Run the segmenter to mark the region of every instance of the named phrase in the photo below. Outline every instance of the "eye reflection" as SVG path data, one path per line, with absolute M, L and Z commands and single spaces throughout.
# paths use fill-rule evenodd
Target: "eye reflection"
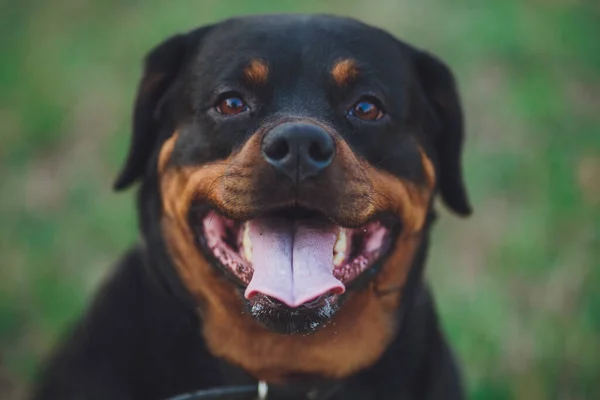
M 235 115 L 239 114 L 248 110 L 249 108 L 242 98 L 236 95 L 232 95 L 223 99 L 217 104 L 216 109 L 218 112 L 224 115 Z

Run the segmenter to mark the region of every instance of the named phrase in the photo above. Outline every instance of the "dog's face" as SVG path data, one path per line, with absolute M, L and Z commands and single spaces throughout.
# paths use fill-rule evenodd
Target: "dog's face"
M 384 32 L 352 20 L 322 16 L 267 16 L 235 19 L 169 39 L 149 54 L 136 105 L 133 141 L 129 159 L 116 185 L 121 189 L 140 177 L 157 183 L 162 209 L 157 217 L 179 276 L 196 299 L 207 319 L 220 313 L 254 319 L 269 330 L 285 333 L 307 333 L 344 318 L 335 316 L 348 308 L 347 318 L 361 319 L 364 313 L 392 312 L 400 299 L 396 294 L 383 305 L 371 305 L 373 293 L 403 285 L 435 194 L 439 188 L 447 204 L 461 215 L 471 212 L 462 183 L 460 164 L 462 116 L 451 73 L 440 61 L 400 42 Z

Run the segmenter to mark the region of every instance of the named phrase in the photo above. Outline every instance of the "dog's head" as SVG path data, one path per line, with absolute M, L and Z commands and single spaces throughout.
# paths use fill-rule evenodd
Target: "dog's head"
M 468 215 L 470 208 L 462 179 L 460 156 L 463 138 L 462 113 L 452 74 L 439 59 L 402 43 L 385 32 L 352 20 L 325 16 L 273 16 L 233 19 L 168 39 L 149 53 L 135 106 L 133 139 L 127 161 L 115 185 L 120 190 L 140 179 L 155 188 L 161 207 L 148 217 L 160 221 L 160 229 L 178 275 L 197 302 L 208 326 L 222 319 L 249 329 L 286 333 L 310 333 L 332 322 L 360 336 L 358 330 L 392 331 L 392 315 L 399 302 L 398 291 L 381 297 L 385 289 L 402 288 L 437 191 L 457 214 Z

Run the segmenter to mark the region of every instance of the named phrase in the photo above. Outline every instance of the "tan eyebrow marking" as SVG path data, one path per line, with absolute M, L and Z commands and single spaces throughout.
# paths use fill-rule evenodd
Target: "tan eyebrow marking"
M 355 60 L 351 59 L 344 59 L 337 62 L 336 63 L 331 70 L 332 75 L 337 84 L 341 86 L 346 84 L 357 76 L 359 71 L 356 65 Z
M 244 70 L 245 75 L 251 82 L 256 83 L 264 83 L 267 81 L 269 70 L 269 66 L 265 61 L 258 59 L 252 59 L 250 63 Z

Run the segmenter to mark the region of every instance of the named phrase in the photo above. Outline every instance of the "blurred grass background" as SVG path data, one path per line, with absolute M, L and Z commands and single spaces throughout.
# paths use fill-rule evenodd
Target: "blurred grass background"
M 445 213 L 438 225 L 428 272 L 436 293 L 443 323 L 464 367 L 472 399 L 600 399 L 600 6 L 597 1 L 569 0 L 429 0 L 229 1 L 3 0 L 0 9 L 0 399 L 20 399 L 39 364 L 65 328 L 84 308 L 105 272 L 137 236 L 132 194 L 116 195 L 109 189 L 129 142 L 131 106 L 144 52 L 170 34 L 233 15 L 274 12 L 326 12 L 353 16 L 386 29 L 412 43 L 436 53 L 451 65 L 458 76 L 467 116 L 468 140 L 465 157 L 467 181 L 475 208 L 475 216 L 463 221 Z

